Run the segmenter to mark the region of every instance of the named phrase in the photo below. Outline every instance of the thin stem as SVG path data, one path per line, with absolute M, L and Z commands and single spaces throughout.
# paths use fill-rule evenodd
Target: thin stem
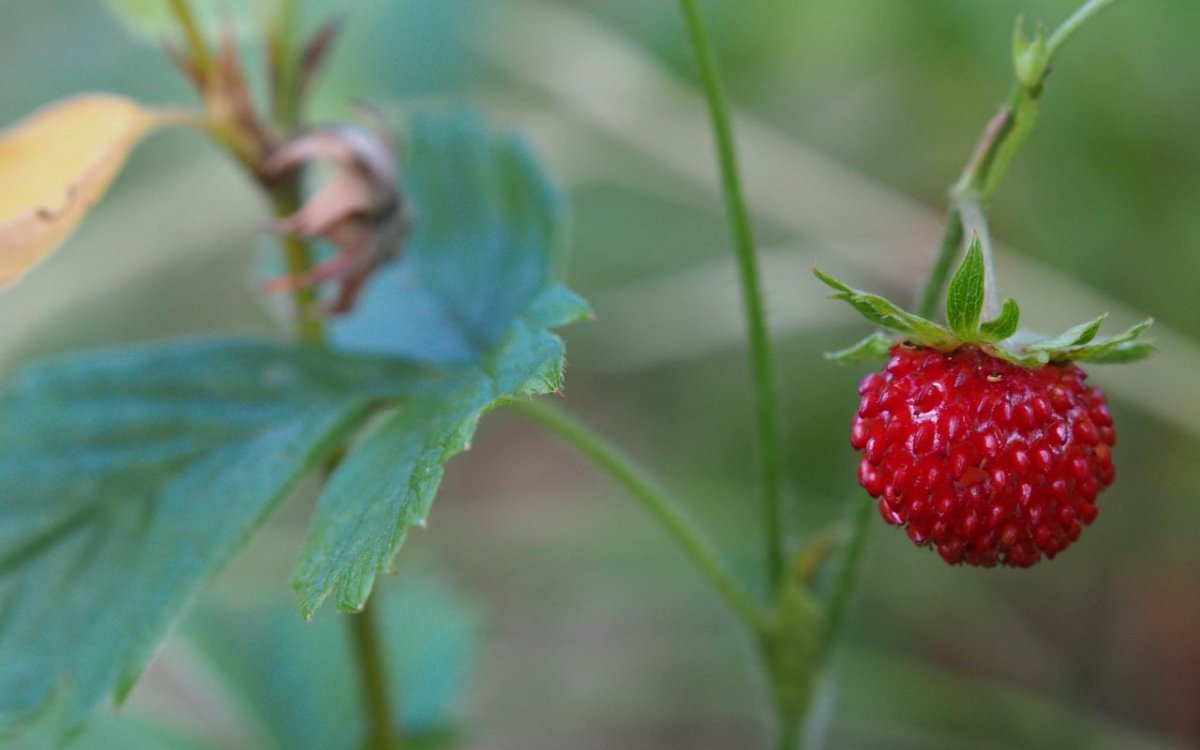
M 1044 88 L 1039 80 L 1036 85 L 1026 86 L 1016 83 L 1004 108 L 987 125 L 959 180 L 951 190 L 949 215 L 941 246 L 918 300 L 917 313 L 930 318 L 934 313 L 942 290 L 947 282 L 952 264 L 972 235 L 962 229 L 964 204 L 978 206 L 980 221 L 982 212 L 997 191 L 1013 159 L 1029 138 L 1037 119 Z M 1117 0 L 1087 0 L 1067 19 L 1051 33 L 1046 43 L 1047 67 L 1064 45 L 1089 21 L 1113 4 Z M 991 243 L 984 224 L 978 221 L 982 228 L 979 234 L 989 264 Z M 991 299 L 996 300 L 993 288 Z
M 779 750 L 802 750 L 802 742 L 801 721 L 796 716 L 780 714 L 777 723 L 775 747 Z
M 1053 32 L 1047 41 L 1047 50 L 1051 56 L 1056 54 L 1086 23 L 1116 2 L 1116 0 L 1089 0 L 1081 6 Z
M 752 631 L 761 632 L 765 625 L 764 615 L 741 584 L 728 572 L 715 551 L 699 529 L 680 511 L 677 504 L 635 462 L 616 447 L 565 412 L 538 401 L 522 401 L 513 403 L 513 408 L 554 435 L 605 471 L 626 488 L 678 543 L 717 593 Z
M 934 318 L 942 292 L 949 278 L 953 265 L 953 261 L 963 241 L 963 226 L 957 206 L 952 204 L 940 247 L 925 283 L 918 297 L 916 308 L 916 314 L 928 319 Z
M 300 9 L 298 0 L 280 0 L 270 24 L 267 43 L 271 72 L 272 107 L 274 112 L 276 125 L 285 133 L 293 131 L 300 120 L 299 59 L 298 42 L 301 31 Z
M 784 533 L 782 521 L 782 453 L 772 349 L 768 331 L 754 234 L 743 192 L 728 106 L 723 92 L 710 42 L 695 0 L 680 0 L 681 6 L 707 98 L 721 175 L 722 186 L 736 254 L 749 342 L 749 351 L 755 396 L 762 500 L 766 541 L 768 577 L 773 591 L 784 574 Z
M 176 17 L 183 32 L 192 56 L 192 60 L 200 74 L 203 80 L 207 80 L 213 68 L 213 57 L 204 39 L 203 34 L 187 0 L 169 0 L 170 7 Z
M 319 310 L 320 302 L 316 289 L 308 285 L 297 287 L 292 293 L 296 313 L 295 315 L 299 338 L 307 343 L 321 345 L 326 343 L 326 335 L 325 326 Z M 294 278 L 302 278 L 312 269 L 312 254 L 310 246 L 303 240 L 292 235 L 284 235 L 281 239 L 282 247 L 289 275 Z M 293 186 L 283 186 L 273 191 L 271 196 L 276 215 L 280 217 L 291 215 L 299 208 L 299 191 Z
M 384 664 L 385 651 L 379 635 L 378 617 L 371 598 L 361 612 L 349 617 L 352 639 L 360 669 L 361 688 L 369 719 L 370 732 L 367 747 L 371 750 L 400 750 L 401 740 L 396 730 L 392 709 L 394 705 Z

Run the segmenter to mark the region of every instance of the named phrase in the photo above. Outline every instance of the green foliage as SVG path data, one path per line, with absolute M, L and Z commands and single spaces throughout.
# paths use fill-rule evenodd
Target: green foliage
M 71 728 L 106 697 L 123 698 L 169 627 L 187 604 L 303 477 L 338 453 L 373 413 L 382 415 L 368 434 L 351 447 L 316 515 L 295 579 L 307 616 L 335 589 L 346 609 L 362 605 L 378 570 L 387 566 L 411 524 L 424 519 L 446 460 L 465 446 L 481 413 L 512 398 L 556 391 L 561 387 L 563 344 L 545 328 L 588 316 L 586 304 L 553 281 L 551 252 L 559 238 L 561 203 L 526 151 L 511 137 L 494 138 L 474 120 L 457 117 L 420 120 L 414 130 L 409 178 L 421 223 L 410 254 L 372 288 L 372 299 L 339 332 L 339 340 L 385 357 L 355 356 L 263 341 L 185 341 L 79 357 L 26 369 L 0 396 L 0 596 L 0 731 L 19 724 L 52 699 L 62 703 L 61 724 Z
M 1148 319 L 1117 336 L 1095 339 L 1106 315 L 1076 326 L 1057 336 L 1046 338 L 1028 335 L 1020 336 L 1023 346 L 1008 341 L 1018 333 L 1020 310 L 1015 300 L 1006 298 L 996 319 L 981 323 L 987 287 L 987 269 L 980 240 L 975 236 L 947 288 L 946 315 L 950 330 L 906 311 L 882 297 L 854 289 L 814 268 L 814 274 L 837 292 L 833 297 L 847 301 L 869 320 L 885 328 L 904 334 L 904 339 L 918 345 L 950 350 L 962 344 L 979 344 L 995 356 L 1025 367 L 1039 367 L 1052 362 L 1085 361 L 1102 364 L 1130 363 L 1144 358 L 1156 351 L 1151 344 L 1135 340 L 1153 323 Z M 827 358 L 850 362 L 883 356 L 894 339 L 880 331 L 850 347 L 827 354 Z

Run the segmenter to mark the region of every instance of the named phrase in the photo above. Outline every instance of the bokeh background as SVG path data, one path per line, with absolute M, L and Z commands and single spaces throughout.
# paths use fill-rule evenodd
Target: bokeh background
M 1040 124 L 1000 192 L 992 213 L 1003 291 L 1021 300 L 1027 323 L 1050 332 L 1108 310 L 1114 330 L 1152 313 L 1161 355 L 1130 368 L 1094 369 L 1093 381 L 1108 388 L 1118 423 L 1118 481 L 1102 498 L 1100 519 L 1065 556 L 1027 571 L 954 569 L 875 522 L 845 643 L 823 692 L 821 714 L 830 748 L 1188 748 L 1200 743 L 1200 200 L 1200 6 L 1190 0 L 1120 3 L 1067 48 L 1049 82 Z M 415 108 L 467 101 L 497 122 L 524 130 L 570 196 L 575 226 L 568 282 L 595 303 L 598 322 L 565 331 L 570 356 L 566 405 L 638 455 L 683 499 L 749 581 L 761 569 L 753 479 L 750 402 L 735 281 L 702 108 L 675 3 L 638 0 L 309 0 L 310 11 L 348 6 L 347 30 L 313 109 L 317 119 L 347 118 L 354 102 L 369 102 L 398 121 Z M 807 270 L 814 261 L 852 283 L 904 298 L 914 290 L 937 241 L 944 193 L 1009 87 L 1008 40 L 1017 13 L 1055 23 L 1074 9 L 1075 0 L 757 0 L 705 3 L 739 122 L 780 358 L 792 531 L 796 539 L 844 524 L 862 502 L 847 434 L 862 369 L 835 367 L 820 356 L 866 331 L 848 309 L 828 301 Z M 453 461 L 427 531 L 414 536 L 401 554 L 401 579 L 431 577 L 466 603 L 471 625 L 450 638 L 470 641 L 473 680 L 461 703 L 469 746 L 518 750 L 565 748 L 751 747 L 761 735 L 763 698 L 749 643 L 670 542 L 617 487 L 516 417 L 489 416 L 470 453 Z M 77 237 L 40 271 L 0 298 L 0 373 L 62 350 L 202 332 L 280 332 L 275 316 L 255 293 L 253 268 L 265 242 L 265 209 L 230 164 L 193 133 L 167 133 L 148 143 Z M 153 45 L 134 41 L 94 0 L 0 0 L 0 121 L 11 122 L 44 102 L 80 90 L 120 91 L 151 102 L 191 102 L 191 95 Z M 233 747 L 263 746 L 202 643 L 227 639 L 230 609 L 288 597 L 287 576 L 313 498 L 292 502 L 210 591 L 136 691 L 128 713 Z

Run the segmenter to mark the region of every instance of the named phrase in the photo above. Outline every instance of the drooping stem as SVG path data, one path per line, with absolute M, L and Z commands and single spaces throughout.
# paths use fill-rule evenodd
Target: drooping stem
M 379 635 L 379 624 L 372 597 L 362 611 L 348 617 L 353 643 L 360 669 L 360 682 L 363 699 L 369 719 L 369 734 L 367 746 L 370 750 L 400 750 L 401 739 L 396 729 L 393 717 L 393 699 L 385 666 L 385 651 Z
M 998 189 L 1013 159 L 1029 138 L 1037 119 L 1044 90 L 1044 80 L 1057 53 L 1089 21 L 1113 4 L 1117 0 L 1087 0 L 1044 41 L 1045 64 L 1036 80 L 1015 83 L 1004 107 L 987 125 L 961 176 L 950 191 L 949 214 L 943 240 L 918 299 L 917 313 L 925 317 L 932 316 L 955 259 L 973 234 L 963 231 L 964 208 L 977 207 L 980 217 Z M 990 239 L 985 230 L 979 235 L 986 252 L 990 249 Z M 984 255 L 990 260 L 990 251 Z
M 1089 0 L 1082 5 L 1051 34 L 1047 41 L 1047 49 L 1052 57 L 1088 22 L 1117 1 L 1115 0 Z
M 766 541 L 768 578 L 773 590 L 778 584 L 784 572 L 785 541 L 782 514 L 782 455 L 773 354 L 766 317 L 755 238 L 743 192 L 729 110 L 720 81 L 712 48 L 695 0 L 679 0 L 683 13 L 709 107 L 727 212 L 732 234 L 741 285 L 755 398 L 759 469 Z
M 677 504 L 629 456 L 562 410 L 537 401 L 523 401 L 512 404 L 514 409 L 550 432 L 608 474 L 627 489 L 681 547 L 716 592 L 752 631 L 760 632 L 764 625 L 764 616 L 745 589 L 727 570 L 706 538 L 680 510 Z

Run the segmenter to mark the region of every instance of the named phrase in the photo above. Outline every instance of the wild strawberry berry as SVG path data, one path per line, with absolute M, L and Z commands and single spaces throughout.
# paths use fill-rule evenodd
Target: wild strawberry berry
M 1074 364 L 1048 364 L 1031 370 L 992 356 L 975 346 L 962 346 L 949 353 L 905 343 L 891 347 L 891 359 L 882 371 L 867 376 L 860 385 L 861 403 L 851 431 L 851 445 L 862 453 L 858 481 L 878 502 L 885 521 L 904 528 L 917 546 L 933 546 L 948 563 L 1028 567 L 1067 548 L 1097 516 L 1096 497 L 1115 477 L 1111 451 L 1116 437 L 1103 391 L 1085 385 L 1086 374 Z

